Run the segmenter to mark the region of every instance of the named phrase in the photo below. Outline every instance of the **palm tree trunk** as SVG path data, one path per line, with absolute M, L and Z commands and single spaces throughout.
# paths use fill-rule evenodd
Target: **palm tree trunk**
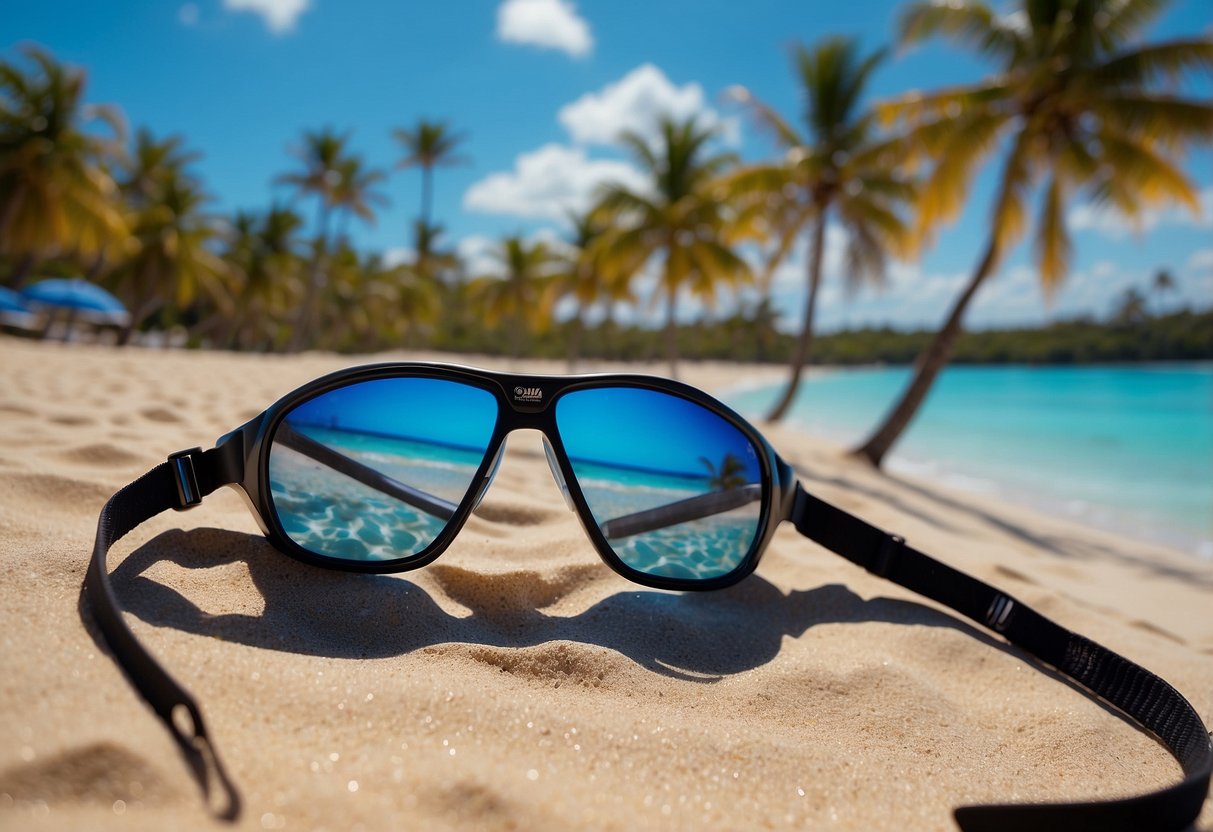
M 614 313 L 615 302 L 608 297 L 605 308 L 604 318 L 599 326 L 601 347 L 600 352 L 602 357 L 608 360 L 613 360 L 615 343 L 614 332 L 615 328 Z
M 432 209 L 432 178 L 433 170 L 431 166 L 427 165 L 423 165 L 422 170 L 422 193 L 421 216 L 422 221 L 428 229 L 429 226 Z
M 150 316 L 155 309 L 154 303 L 149 299 L 150 287 L 153 283 L 155 269 L 150 260 L 143 260 L 133 275 L 129 306 L 129 316 L 127 324 L 120 330 L 117 341 L 117 346 L 126 346 L 132 338 L 135 330 L 144 319 Z
M 299 350 L 311 333 L 312 325 L 315 318 L 315 308 L 320 291 L 321 267 L 327 250 L 329 218 L 330 214 L 329 207 L 322 197 L 319 214 L 317 219 L 319 238 L 310 266 L 305 292 L 287 348 L 287 352 L 294 352 Z
M 583 319 L 585 312 L 585 302 L 578 296 L 575 312 L 572 320 L 567 343 L 567 355 L 568 371 L 571 373 L 575 371 L 578 359 L 582 334 L 584 328 Z
M 671 283 L 667 283 L 667 310 L 665 328 L 666 353 L 669 364 L 669 376 L 677 379 L 678 352 L 677 339 L 677 330 L 675 317 L 676 301 L 676 287 Z
M 812 247 L 808 260 L 808 284 L 805 315 L 802 328 L 792 360 L 789 380 L 781 398 L 767 416 L 767 421 L 776 422 L 783 419 L 795 398 L 806 366 L 810 358 L 814 331 L 814 316 L 820 282 L 823 259 L 824 236 L 827 218 L 825 209 L 821 206 L 814 224 Z
M 956 341 L 962 330 L 963 315 L 978 289 L 991 273 L 998 258 L 997 236 L 992 232 L 986 250 L 970 281 L 955 303 L 946 321 L 917 363 L 914 377 L 898 402 L 886 416 L 883 422 L 863 444 L 852 450 L 851 454 L 864 459 L 879 468 L 890 449 L 911 423 L 925 399 L 933 384 L 952 356 Z
M 33 269 L 36 261 L 34 252 L 27 252 L 20 257 L 14 270 L 10 276 L 9 284 L 12 288 L 17 289 L 21 288 L 27 277 Z

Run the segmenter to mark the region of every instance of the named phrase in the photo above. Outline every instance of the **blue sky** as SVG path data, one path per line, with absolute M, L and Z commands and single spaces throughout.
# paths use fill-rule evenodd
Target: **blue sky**
M 888 44 L 899 4 L 882 0 L 853 0 L 843 3 L 703 0 L 695 4 L 594 0 L 462 0 L 448 3 L 375 0 L 221 0 L 98 3 L 2 0 L 0 48 L 10 58 L 19 43 L 34 41 L 89 71 L 88 100 L 119 105 L 132 128 L 146 126 L 158 135 L 181 133 L 204 156 L 196 167 L 215 197 L 214 210 L 257 209 L 293 196 L 272 179 L 295 165 L 288 152 L 304 130 L 328 126 L 352 132 L 352 145 L 374 166 L 391 170 L 401 154 L 389 132 L 423 117 L 445 119 L 467 134 L 466 165 L 437 171 L 434 213 L 475 270 L 489 269 L 484 252 L 504 233 L 560 237 L 562 208 L 583 204 L 597 181 L 636 176 L 611 140 L 622 127 L 642 127 L 661 109 L 713 120 L 721 125 L 726 146 L 753 160 L 773 153 L 770 144 L 722 96 L 730 85 L 741 84 L 791 119 L 802 110 L 788 60 L 789 46 L 837 33 L 858 36 L 867 50 Z M 1072 273 L 1050 305 L 1045 303 L 1024 245 L 1012 255 L 969 313 L 972 326 L 1030 323 L 1081 313 L 1106 315 L 1126 286 L 1147 287 L 1159 266 L 1177 276 L 1181 290 L 1159 304 L 1208 306 L 1213 299 L 1213 156 L 1205 150 L 1184 161 L 1204 196 L 1201 218 L 1166 208 L 1153 213 L 1137 234 L 1116 217 L 1074 203 L 1069 214 L 1076 244 Z M 893 265 L 887 289 L 844 297 L 838 246 L 827 248 L 827 282 L 818 319 L 825 329 L 858 324 L 936 325 L 979 254 L 992 176 L 979 179 L 965 213 L 917 262 Z M 893 55 L 872 79 L 875 97 L 978 79 L 989 67 L 942 42 Z M 394 170 L 384 190 L 391 200 L 374 226 L 351 226 L 358 245 L 404 257 L 419 198 L 419 174 Z M 1213 35 L 1213 9 L 1207 0 L 1175 0 L 1149 33 L 1154 37 Z M 776 300 L 786 310 L 785 325 L 797 325 L 803 300 L 803 252 L 798 252 L 776 277 Z M 1206 79 L 1190 85 L 1190 93 L 1209 97 L 1213 89 Z M 297 206 L 310 221 L 314 206 L 302 201 Z M 700 314 L 697 304 L 685 304 L 687 316 Z

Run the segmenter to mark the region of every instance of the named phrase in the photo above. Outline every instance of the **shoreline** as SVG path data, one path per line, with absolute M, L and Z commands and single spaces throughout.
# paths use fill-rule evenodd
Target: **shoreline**
M 1007 442 L 1016 442 L 1025 454 L 1010 458 L 1002 448 L 1004 432 L 973 417 L 972 383 L 960 380 L 968 373 L 981 373 L 984 385 L 1018 385 L 1028 399 L 1052 394 L 1043 381 L 1026 386 L 1022 376 L 1049 369 L 1026 365 L 956 366 L 955 388 L 970 385 L 957 395 L 946 389 L 947 403 L 918 422 L 887 459 L 884 468 L 887 472 L 965 492 L 994 497 L 1104 532 L 1112 532 L 1143 543 L 1162 544 L 1197 560 L 1213 559 L 1213 529 L 1204 526 L 1197 515 L 1175 514 L 1186 503 L 1173 501 L 1158 475 L 1122 483 L 1117 477 L 1126 474 L 1125 460 L 1165 450 L 1155 461 L 1175 467 L 1174 450 L 1140 447 L 1124 426 L 1103 426 L 1084 434 L 1037 428 L 1042 415 L 1065 424 L 1074 420 L 1073 402 L 1058 401 L 1055 414 L 1035 405 L 1018 415 L 1031 414 L 1033 422 L 1002 420 Z M 844 406 L 831 416 L 793 407 L 786 420 L 790 426 L 835 445 L 841 456 L 859 440 L 848 421 L 861 409 L 863 424 L 884 402 L 871 399 L 872 385 L 859 380 L 869 373 L 905 372 L 905 368 L 874 366 L 814 368 L 803 403 L 818 395 L 853 396 L 853 406 Z M 1164 362 L 1144 368 L 1139 365 L 1111 364 L 1058 368 L 1067 373 L 1100 373 L 1107 370 L 1190 371 L 1203 377 L 1213 366 L 1213 362 Z M 754 420 L 764 406 L 755 403 L 771 386 L 749 382 L 719 391 Z M 1048 467 L 1065 457 L 1050 455 L 1058 450 L 1059 435 L 1087 450 L 1087 456 L 1078 455 L 1061 473 Z M 1092 442 L 1126 442 L 1128 457 L 1123 450 L 1115 463 L 1089 459 Z M 1151 421 L 1129 423 L 1134 429 L 1157 432 L 1155 415 Z M 1118 484 L 1124 496 L 1111 494 L 1108 484 Z M 812 387 L 828 378 L 830 386 Z M 1208 491 L 1209 483 L 1201 481 L 1201 488 Z M 1189 494 L 1188 503 L 1200 499 Z
M 516 433 L 484 502 L 448 551 L 430 566 L 398 575 L 359 575 L 312 568 L 270 548 L 239 495 L 222 488 L 190 512 L 161 514 L 114 547 L 109 559 L 115 591 L 138 638 L 198 700 L 219 752 L 245 799 L 239 828 L 430 828 L 450 830 L 700 830 L 706 828 L 829 828 L 846 832 L 953 828 L 952 808 L 973 803 L 1111 798 L 1173 784 L 1179 768 L 1157 741 L 978 626 L 829 553 L 783 526 L 754 575 L 720 593 L 667 593 L 628 583 L 600 562 L 550 474 L 538 436 Z M 266 356 L 215 352 L 119 349 L 0 340 L 0 552 L 7 582 L 0 611 L 10 671 L 0 697 L 0 825 L 49 829 L 126 828 L 232 829 L 207 814 L 177 746 L 81 620 L 80 589 L 100 507 L 112 493 L 180 448 L 207 445 L 290 390 L 327 372 L 366 361 L 424 358 L 505 367 L 508 361 L 434 354 Z M 1207 717 L 1213 713 L 1213 566 L 1159 545 L 1139 545 L 1019 506 L 872 469 L 839 456 L 834 445 L 789 426 L 758 426 L 816 494 L 1159 673 Z M 682 380 L 715 393 L 756 369 L 687 363 Z M 661 365 L 586 365 L 582 368 L 663 372 Z M 525 362 L 534 371 L 564 372 L 564 362 Z M 1206 803 L 1201 832 L 1213 831 L 1213 803 Z

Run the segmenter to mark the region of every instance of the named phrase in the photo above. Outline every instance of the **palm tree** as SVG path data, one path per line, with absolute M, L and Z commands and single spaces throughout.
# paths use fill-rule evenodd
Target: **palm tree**
M 469 293 L 483 306 L 485 323 L 493 327 L 504 320 L 508 321 L 510 355 L 515 358 L 521 355 L 524 336 L 532 329 L 541 328 L 546 325 L 543 300 L 548 284 L 559 265 L 556 255 L 542 242 L 528 243 L 518 235 L 505 237 L 493 255 L 503 268 L 504 276 L 483 276 L 475 279 L 469 288 Z
M 1150 0 L 1022 0 L 1014 14 L 1000 15 L 980 0 L 952 0 L 948 3 L 915 2 L 900 20 L 901 42 L 912 43 L 940 33 L 999 61 L 1000 71 L 980 83 L 923 94 L 915 92 L 887 105 L 887 115 L 903 119 L 916 142 L 935 159 L 920 196 L 918 222 L 923 231 L 957 214 L 979 161 L 997 149 L 1007 148 L 992 204 L 989 235 L 973 273 L 919 361 L 910 384 L 876 430 L 854 453 L 878 466 L 911 421 L 952 354 L 969 303 L 1025 232 L 1029 199 L 1040 199 L 1034 253 L 1045 292 L 1051 292 L 1067 274 L 1071 246 L 1065 218 L 1065 203 L 1083 189 L 1095 203 L 1111 205 L 1130 218 L 1138 217 L 1145 206 L 1174 200 L 1199 213 L 1196 188 L 1175 162 L 1185 144 L 1213 142 L 1213 105 L 1158 86 L 1157 81 L 1177 81 L 1188 69 L 1213 69 L 1213 40 L 1198 37 L 1141 45 L 1136 38 L 1166 3 Z
M 186 149 L 184 136 L 172 135 L 158 140 L 148 128 L 141 128 L 136 132 L 134 148 L 126 165 L 125 175 L 121 178 L 121 186 L 127 198 L 127 202 L 135 207 L 144 207 L 156 199 L 165 170 L 183 170 L 201 158 L 201 152 Z
M 545 314 L 551 317 L 556 303 L 565 298 L 572 298 L 575 310 L 570 322 L 566 345 L 569 372 L 574 372 L 578 358 L 588 310 L 601 299 L 610 300 L 614 284 L 620 278 L 603 267 L 602 243 L 607 230 L 591 210 L 583 213 L 569 212 L 567 218 L 573 233 L 567 256 L 563 258 L 561 271 L 553 277 L 544 306 Z
M 231 222 L 224 259 L 239 277 L 236 310 L 229 328 L 232 345 L 239 348 L 270 348 L 276 343 L 280 325 L 300 294 L 298 282 L 299 264 L 297 233 L 304 221 L 292 210 L 276 203 L 262 216 L 241 212 Z
M 806 136 L 802 137 L 781 116 L 740 87 L 733 94 L 746 104 L 760 123 L 773 134 L 786 153 L 781 161 L 747 167 L 729 179 L 732 193 L 757 200 L 756 205 L 774 219 L 780 242 L 767 269 L 770 274 L 805 230 L 809 229 L 809 247 L 806 262 L 806 303 L 802 328 L 791 360 L 789 382 L 767 417 L 770 421 L 782 420 L 795 398 L 811 354 L 817 298 L 822 275 L 826 228 L 835 215 L 847 237 L 847 279 L 853 288 L 865 281 L 882 281 L 887 251 L 908 253 L 909 233 L 898 211 L 914 196 L 914 185 L 899 169 L 899 141 L 874 137 L 874 113 L 859 110 L 869 76 L 883 58 L 883 50 L 861 59 L 855 39 L 829 36 L 810 49 L 798 44 L 793 55 L 805 102 Z
M 1118 299 L 1113 319 L 1117 323 L 1123 325 L 1136 325 L 1149 318 L 1146 297 L 1135 287 L 1128 287 Z
M 59 63 L 41 47 L 27 46 L 21 52 L 32 66 L 29 72 L 16 62 L 0 61 L 0 254 L 15 258 L 17 266 L 6 282 L 18 286 L 31 270 L 36 259 L 62 253 L 76 253 L 88 259 L 109 251 L 117 253 L 126 242 L 128 233 L 112 177 L 105 171 L 105 163 L 117 157 L 124 128 L 118 111 L 106 105 L 85 105 L 83 98 L 86 80 L 84 71 Z M 85 127 L 95 120 L 110 130 L 107 137 Z
M 709 458 L 702 456 L 698 459 L 708 472 L 709 486 L 715 490 L 726 491 L 746 485 L 745 465 L 737 456 L 727 452 L 718 465 L 712 462 Z
M 163 310 L 168 322 L 176 322 L 184 311 L 201 300 L 229 312 L 230 301 L 224 279 L 227 273 L 223 263 L 209 248 L 209 243 L 216 235 L 216 226 L 204 209 L 211 199 L 197 178 L 181 165 L 193 156 L 187 154 L 160 154 L 157 168 L 143 163 L 147 158 L 137 161 L 127 182 L 133 213 L 130 230 L 138 248 L 118 269 L 117 279 L 131 301 L 131 322 L 121 338 L 124 343 L 136 327 L 154 313 Z M 180 147 L 180 140 L 172 139 L 159 144 L 148 134 L 143 147 L 167 146 Z
M 304 296 L 298 310 L 288 348 L 294 350 L 301 347 L 305 339 L 314 334 L 313 325 L 316 314 L 316 305 L 322 287 L 324 262 L 330 245 L 330 220 L 339 203 L 339 196 L 343 181 L 343 167 L 347 167 L 344 175 L 348 176 L 347 134 L 338 134 L 329 127 L 316 131 L 305 131 L 302 145 L 289 151 L 303 164 L 301 170 L 278 176 L 275 181 L 294 187 L 302 194 L 315 196 L 317 200 L 317 211 L 315 235 Z
M 412 266 L 415 272 L 429 279 L 442 282 L 452 273 L 456 271 L 459 265 L 458 258 L 454 251 L 443 247 L 439 242 L 445 233 L 445 227 L 441 224 L 428 224 L 418 218 L 413 225 L 414 258 Z
M 694 117 L 680 122 L 665 116 L 659 119 L 659 140 L 652 146 L 639 134 L 630 130 L 620 137 L 650 179 L 650 187 L 642 193 L 617 184 L 605 188 L 595 212 L 599 220 L 613 228 L 603 243 L 605 267 L 624 271 L 657 255 L 662 257 L 661 275 L 654 299 L 665 298 L 665 341 L 671 376 L 677 374 L 676 300 L 682 288 L 710 302 L 721 285 L 735 285 L 752 280 L 751 268 L 730 247 L 737 232 L 717 187 L 718 177 L 737 160 L 732 153 L 708 155 L 708 142 L 717 134 L 714 128 L 699 128 Z
M 339 224 L 336 233 L 337 241 L 346 242 L 346 226 L 350 218 L 354 217 L 366 223 L 375 224 L 374 206 L 388 204 L 387 197 L 381 192 L 374 190 L 375 186 L 386 180 L 386 175 L 383 171 L 365 168 L 361 156 L 351 155 L 341 160 L 338 166 L 338 181 L 332 192 L 332 206 Z
M 455 154 L 455 149 L 467 139 L 464 134 L 453 132 L 447 122 L 431 122 L 420 118 L 413 130 L 400 128 L 394 129 L 392 135 L 402 146 L 406 155 L 398 161 L 396 168 L 420 167 L 422 171 L 422 193 L 419 219 L 428 227 L 431 221 L 432 205 L 432 187 L 433 169 L 438 166 L 451 166 L 464 163 L 466 159 Z
M 1161 314 L 1162 310 L 1161 301 L 1166 294 L 1176 291 L 1177 285 L 1174 278 L 1169 270 L 1161 267 L 1156 273 L 1152 285 L 1152 290 L 1159 300 L 1158 313 Z

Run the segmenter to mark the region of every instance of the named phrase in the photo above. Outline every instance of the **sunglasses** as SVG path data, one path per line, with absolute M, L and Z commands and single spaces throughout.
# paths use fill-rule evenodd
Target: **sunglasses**
M 754 571 L 777 528 L 786 520 L 807 538 L 876 574 L 964 614 L 1107 702 L 1159 739 L 1183 766 L 1182 782 L 1147 795 L 1102 802 L 960 807 L 954 812 L 961 829 L 1084 828 L 1107 830 L 1184 829 L 1195 820 L 1207 795 L 1213 762 L 1209 733 L 1192 706 L 1164 680 L 1113 652 L 1054 623 L 1004 593 L 918 551 L 905 542 L 810 494 L 756 429 L 725 405 L 696 389 L 674 381 L 638 375 L 537 376 L 501 373 L 439 364 L 377 364 L 333 373 L 298 389 L 218 441 L 214 449 L 181 451 L 113 496 L 102 510 L 84 592 L 103 637 L 129 678 L 174 737 L 207 799 L 213 781 L 224 793 L 223 817 L 238 817 L 240 799 L 215 752 L 196 702 L 141 645 L 124 622 L 108 578 L 106 555 L 113 543 L 142 522 L 167 509 L 188 510 L 221 485 L 242 492 L 269 541 L 286 554 L 315 566 L 368 573 L 400 572 L 426 566 L 446 549 L 484 496 L 499 466 L 507 436 L 520 428 L 540 431 L 553 477 L 605 564 L 632 582 L 667 590 L 713 590 L 734 584 Z

